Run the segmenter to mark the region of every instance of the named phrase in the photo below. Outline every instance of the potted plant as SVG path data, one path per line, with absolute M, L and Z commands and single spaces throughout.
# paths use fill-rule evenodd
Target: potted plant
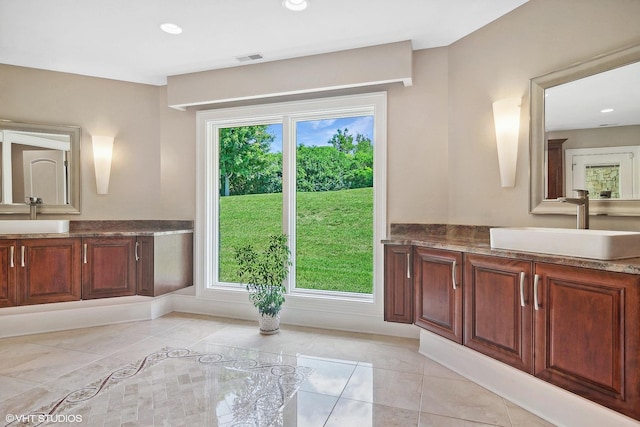
M 284 295 L 286 291 L 283 283 L 288 275 L 290 264 L 290 251 L 288 245 L 288 236 L 284 234 L 270 235 L 266 248 L 260 252 L 256 251 L 251 244 L 236 248 L 234 255 L 238 265 L 237 274 L 241 281 L 246 284 L 250 300 L 258 310 L 260 331 L 263 334 L 274 334 L 279 332 L 280 311 L 285 300 Z

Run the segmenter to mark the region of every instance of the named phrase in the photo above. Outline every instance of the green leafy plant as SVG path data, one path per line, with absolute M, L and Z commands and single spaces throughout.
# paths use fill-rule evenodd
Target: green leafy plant
M 250 300 L 258 310 L 260 314 L 274 316 L 278 314 L 285 300 L 284 295 L 286 291 L 283 283 L 289 272 L 288 268 L 291 264 L 288 243 L 288 236 L 284 234 L 275 234 L 270 236 L 266 248 L 259 253 L 252 245 L 246 245 L 235 249 L 234 254 L 238 267 L 237 274 L 241 281 L 246 284 Z

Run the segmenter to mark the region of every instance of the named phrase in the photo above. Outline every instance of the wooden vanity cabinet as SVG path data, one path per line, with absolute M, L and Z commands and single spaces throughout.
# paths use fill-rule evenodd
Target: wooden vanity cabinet
M 157 296 L 183 288 L 192 284 L 193 269 L 192 252 L 193 239 L 191 232 L 151 236 L 83 238 L 83 299 L 90 299 L 134 295 Z
M 413 313 L 413 293 L 412 268 L 411 258 L 412 246 L 404 245 L 385 245 L 384 262 L 384 320 L 390 322 L 411 324 L 414 322 Z
M 531 307 L 532 301 L 532 263 L 519 260 L 472 254 L 464 254 L 464 345 L 528 373 L 533 373 L 533 338 L 532 327 L 533 315 Z
M 640 276 L 620 273 L 542 263 L 536 263 L 535 268 L 537 283 L 534 298 L 535 358 L 535 376 L 636 419 L 640 419 Z
M 460 252 L 419 247 L 415 247 L 413 252 L 414 284 L 414 312 L 416 325 L 459 343 L 462 343 L 463 334 L 462 311 L 463 294 L 462 289 L 462 256 Z
M 136 282 L 136 293 L 145 296 L 155 296 L 154 293 L 154 238 L 149 236 L 141 236 L 137 238 L 135 252 L 137 265 Z
M 82 239 L 83 248 L 82 271 L 82 299 L 90 299 L 136 295 L 136 267 L 135 252 L 136 237 L 91 237 Z
M 7 307 L 17 305 L 16 284 L 17 277 L 16 260 L 15 256 L 16 254 L 17 240 L 0 240 L 0 307 Z
M 81 238 L 43 238 L 41 239 L 29 239 L 17 241 L 15 265 L 17 269 L 17 305 L 26 305 L 81 300 Z
M 137 294 L 147 296 L 157 296 L 193 285 L 193 233 L 177 233 L 175 234 L 161 234 L 153 236 L 139 236 L 136 243 L 137 277 Z
M 193 234 L 177 232 L 143 236 L 67 237 L 25 239 L 0 239 L 0 307 L 60 302 L 136 295 L 157 296 L 193 285 Z
M 397 246 L 386 245 L 385 250 L 385 296 L 393 302 L 385 301 L 385 320 L 394 321 L 393 312 L 396 305 L 402 313 L 402 304 L 397 303 L 402 283 L 409 280 L 404 269 L 407 253 L 413 256 L 414 317 L 416 325 L 468 347 L 583 397 L 640 421 L 640 275 L 622 273 L 556 264 L 532 262 L 509 258 L 419 247 Z M 464 278 L 459 274 L 464 257 Z

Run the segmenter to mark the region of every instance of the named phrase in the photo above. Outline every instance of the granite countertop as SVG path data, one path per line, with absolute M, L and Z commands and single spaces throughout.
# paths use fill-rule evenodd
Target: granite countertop
M 76 237 L 104 237 L 127 236 L 153 236 L 175 234 L 193 233 L 193 221 L 189 220 L 110 220 L 102 221 L 98 220 L 84 221 L 75 221 L 71 220 L 69 224 L 69 232 L 65 233 L 40 233 L 18 234 L 1 234 L 0 238 L 7 239 L 61 238 Z
M 381 242 L 385 244 L 404 245 L 410 245 L 440 249 L 518 259 L 528 261 L 558 264 L 602 270 L 635 274 L 640 274 L 640 258 L 635 258 L 616 260 L 601 260 L 536 253 L 496 249 L 492 249 L 490 245 L 489 229 L 494 227 L 441 224 L 391 224 L 389 237 Z

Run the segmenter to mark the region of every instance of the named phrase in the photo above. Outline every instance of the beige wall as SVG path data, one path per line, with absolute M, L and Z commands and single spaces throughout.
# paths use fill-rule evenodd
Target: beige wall
M 195 114 L 170 110 L 166 105 L 166 88 L 4 65 L 0 65 L 0 118 L 18 121 L 73 125 L 82 127 L 81 156 L 81 215 L 71 219 L 193 219 L 195 210 L 194 131 Z M 93 165 L 91 134 L 114 135 L 115 139 L 109 191 L 108 195 L 97 195 Z
M 640 125 L 634 126 L 621 126 L 586 129 L 580 129 L 561 131 L 547 132 L 546 139 L 566 139 L 562 146 L 563 150 L 574 148 L 593 148 L 602 147 L 633 146 L 640 145 Z
M 388 138 L 387 145 L 388 155 L 387 164 L 388 172 L 387 217 L 389 223 L 413 222 L 420 223 L 448 223 L 448 183 L 449 177 L 448 140 L 448 90 L 447 79 L 448 69 L 447 48 L 440 48 L 414 52 L 413 71 L 413 86 L 407 88 L 397 85 L 388 87 Z
M 573 217 L 528 215 L 528 200 L 528 89 L 529 79 L 567 66 L 605 52 L 640 42 L 640 2 L 636 0 L 532 0 L 449 47 L 449 201 L 449 222 L 463 224 L 557 226 L 572 227 L 575 221 Z M 515 188 L 501 188 L 499 182 L 495 137 L 492 129 L 492 101 L 511 96 L 522 96 L 522 123 L 519 142 L 518 169 Z M 595 228 L 614 226 L 620 228 L 638 228 L 638 219 L 594 218 L 591 225 Z M 428 175 L 421 178 L 428 181 Z
M 640 42 L 640 0 L 531 0 L 519 8 L 448 47 L 417 51 L 413 55 L 413 86 L 405 87 L 400 83 L 384 86 L 388 94 L 388 222 L 446 222 L 460 224 L 573 226 L 574 218 L 567 216 L 534 216 L 528 214 L 528 79 L 614 49 Z M 195 111 L 180 112 L 168 108 L 166 88 L 0 65 L 0 118 L 78 125 L 82 127 L 82 219 L 123 219 L 166 218 L 193 219 L 195 215 Z M 491 105 L 495 99 L 521 95 L 523 102 L 516 188 L 500 188 Z M 116 137 L 109 195 L 101 196 L 95 194 L 90 137 L 91 133 L 113 133 Z M 638 228 L 636 218 L 593 218 L 593 227 Z M 328 94 L 337 95 L 345 92 L 335 91 Z
M 177 108 L 197 105 L 233 102 L 237 100 L 273 98 L 275 96 L 316 92 L 350 87 L 365 86 L 394 82 L 401 82 L 406 85 L 411 85 L 412 46 L 410 40 L 394 43 L 302 57 L 279 61 L 261 62 L 240 67 L 226 68 L 172 76 L 168 76 L 168 104 Z

